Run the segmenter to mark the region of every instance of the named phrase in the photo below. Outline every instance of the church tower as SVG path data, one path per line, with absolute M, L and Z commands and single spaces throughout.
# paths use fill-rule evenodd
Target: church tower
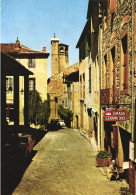
M 51 39 L 52 52 L 51 59 L 51 76 L 53 76 L 59 72 L 59 38 L 57 38 L 54 36 L 55 37 Z
M 59 46 L 59 72 L 63 72 L 65 69 L 69 67 L 68 54 L 68 45 L 66 45 L 62 43 L 60 43 Z
M 55 34 L 54 36 L 51 40 L 52 51 L 51 60 L 51 76 L 55 76 L 54 75 L 64 71 L 64 69 L 68 68 L 69 66 L 68 51 L 68 45 L 61 43 L 59 45 L 59 38 L 55 37 Z

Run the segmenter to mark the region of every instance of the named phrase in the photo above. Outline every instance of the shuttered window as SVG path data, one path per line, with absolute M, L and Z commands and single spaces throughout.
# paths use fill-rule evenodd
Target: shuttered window
M 110 0 L 110 13 L 112 14 L 116 12 L 116 0 Z
M 91 93 L 91 67 L 89 67 L 89 93 Z
M 104 68 L 103 72 L 104 80 L 104 89 L 108 88 L 107 87 L 107 55 L 105 55 L 104 58 L 104 67 L 102 68 Z
M 121 40 L 121 59 L 120 74 L 120 86 L 121 90 L 123 90 L 127 92 L 126 90 L 128 90 L 128 35 L 126 34 Z
M 85 99 L 85 73 L 83 73 L 83 99 Z

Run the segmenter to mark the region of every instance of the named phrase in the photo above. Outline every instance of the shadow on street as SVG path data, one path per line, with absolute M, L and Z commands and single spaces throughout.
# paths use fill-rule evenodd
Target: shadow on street
M 31 163 L 34 156 L 36 155 L 37 151 L 35 150 L 32 151 L 29 155 L 25 156 L 15 153 L 15 152 L 10 146 L 10 144 L 6 144 L 8 145 L 8 147 L 5 145 L 6 146 L 2 147 L 1 156 L 1 194 L 4 195 L 11 195 L 20 182 L 25 171 L 29 166 Z M 47 132 L 42 130 L 38 130 L 36 129 L 30 128 L 28 133 L 31 135 L 33 140 L 35 140 L 35 145 L 44 137 Z

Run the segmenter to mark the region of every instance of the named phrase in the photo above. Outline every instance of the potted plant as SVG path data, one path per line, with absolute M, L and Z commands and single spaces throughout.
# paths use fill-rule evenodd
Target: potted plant
M 109 152 L 105 150 L 101 151 L 96 155 L 96 166 L 101 167 L 105 167 L 109 166 Z

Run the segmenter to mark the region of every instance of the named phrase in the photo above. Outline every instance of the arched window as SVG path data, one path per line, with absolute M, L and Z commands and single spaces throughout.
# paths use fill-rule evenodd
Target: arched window
M 63 54 L 64 52 L 64 51 L 63 47 L 60 47 L 60 54 Z
M 68 55 L 68 48 L 66 48 L 65 51 L 65 55 Z

